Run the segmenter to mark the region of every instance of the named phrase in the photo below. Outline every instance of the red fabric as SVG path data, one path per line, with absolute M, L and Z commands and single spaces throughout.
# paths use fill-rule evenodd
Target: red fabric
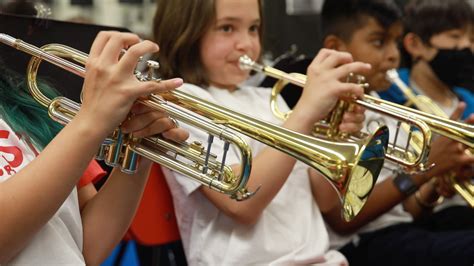
M 84 172 L 78 184 L 78 188 L 81 188 L 91 183 L 95 183 L 107 174 L 95 160 L 92 160 L 89 164 L 87 168 Z
M 174 208 L 171 194 L 163 174 L 159 165 L 153 164 L 149 178 L 141 202 L 131 226 L 129 230 L 130 236 L 139 243 L 143 245 L 159 245 L 175 241 L 180 239 L 176 218 L 174 212 Z

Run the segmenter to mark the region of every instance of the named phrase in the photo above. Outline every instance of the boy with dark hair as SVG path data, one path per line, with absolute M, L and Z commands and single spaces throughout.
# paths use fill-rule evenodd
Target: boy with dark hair
M 413 219 L 432 210 L 420 205 L 420 201 L 426 205 L 437 203 L 439 196 L 431 178 L 466 164 L 472 164 L 474 160 L 473 156 L 467 156 L 450 140 L 440 137 L 433 143 L 429 162 L 436 165 L 428 171 L 417 174 L 396 173 L 386 170 L 381 173 L 377 183 L 364 208 L 354 220 L 348 223 L 344 222 L 339 215 L 340 205 L 337 199 L 337 195 L 316 172 L 311 172 L 311 181 L 314 196 L 330 229 L 331 242 L 332 248 L 338 248 L 347 258 L 351 265 L 414 265 L 446 265 L 450 263 L 457 265 L 471 265 L 474 260 L 474 231 L 464 231 L 435 233 L 416 226 Z M 354 60 L 372 64 L 371 70 L 363 74 L 370 85 L 368 93 L 375 95 L 380 91 L 387 90 L 390 84 L 385 78 L 387 70 L 398 67 L 400 59 L 398 41 L 402 35 L 402 27 L 400 19 L 400 10 L 392 0 L 345 0 L 341 1 L 325 1 L 322 12 L 323 34 L 323 47 L 351 53 Z M 387 124 L 394 133 L 394 121 L 373 113 L 366 112 L 367 129 L 373 121 Z M 452 160 L 443 160 L 442 154 L 450 154 Z M 460 104 L 457 112 L 460 113 L 464 105 Z M 391 169 L 397 167 L 390 164 Z
M 400 19 L 401 13 L 398 7 L 393 1 L 377 0 L 361 0 L 345 1 L 325 1 L 321 18 L 322 22 L 323 42 L 323 47 L 347 52 L 351 53 L 353 57 L 363 59 L 363 61 L 372 65 L 371 73 L 363 73 L 372 90 L 384 90 L 388 88 L 389 83 L 385 78 L 385 72 L 390 69 L 398 66 L 399 62 L 399 53 L 397 43 L 402 33 L 402 27 Z

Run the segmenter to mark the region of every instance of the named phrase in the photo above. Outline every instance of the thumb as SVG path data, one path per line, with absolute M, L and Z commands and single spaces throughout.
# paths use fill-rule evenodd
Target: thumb
M 474 114 L 471 114 L 464 122 L 468 124 L 474 124 Z
M 466 107 L 466 104 L 463 102 L 459 102 L 454 112 L 451 114 L 450 119 L 455 120 L 457 120 L 456 121 L 460 119 Z

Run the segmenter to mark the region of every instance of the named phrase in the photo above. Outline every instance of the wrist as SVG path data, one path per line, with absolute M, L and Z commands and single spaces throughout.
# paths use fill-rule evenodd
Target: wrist
M 408 174 L 400 171 L 401 172 L 395 172 L 395 174 L 392 180 L 394 185 L 398 189 L 400 193 L 407 197 L 411 195 L 417 191 L 418 187 L 411 175 Z
M 69 124 L 73 125 L 79 134 L 85 135 L 87 137 L 93 139 L 98 139 L 101 141 L 107 137 L 112 131 L 108 131 L 108 129 L 101 121 L 97 121 L 93 116 L 82 113 L 84 112 L 79 111 L 74 118 Z
M 430 172 L 428 171 L 429 172 L 425 172 L 417 173 L 412 175 L 413 182 L 419 187 L 421 187 L 425 184 L 431 180 L 432 180 L 432 176 Z
M 316 122 L 319 121 L 317 118 L 310 116 L 312 115 L 307 112 L 303 112 L 305 111 L 303 109 L 295 108 L 291 113 L 286 121 L 285 120 L 284 126 L 289 129 L 302 133 L 306 134 L 310 134 L 312 131 L 314 127 Z
M 420 188 L 415 194 L 415 199 L 419 206 L 425 209 L 431 209 L 438 205 L 439 205 L 444 201 L 444 197 L 443 197 L 439 194 L 438 194 L 434 188 L 434 184 L 435 180 L 433 178 L 429 185 L 431 187 L 426 189 Z M 428 192 L 425 191 L 428 189 Z

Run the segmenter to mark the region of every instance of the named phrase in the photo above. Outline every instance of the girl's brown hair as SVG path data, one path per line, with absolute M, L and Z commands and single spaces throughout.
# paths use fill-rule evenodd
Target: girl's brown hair
M 209 85 L 208 78 L 201 61 L 200 52 L 200 44 L 203 36 L 216 18 L 215 5 L 215 0 L 157 0 L 157 8 L 155 13 L 153 29 L 154 41 L 160 45 L 160 52 L 157 58 L 160 63 L 160 74 L 162 78 L 167 79 L 175 77 L 179 77 L 183 78 L 185 82 L 201 86 L 205 86 Z M 262 0 L 258 0 L 260 17 L 263 22 L 262 11 Z M 262 43 L 263 26 L 259 30 L 260 42 Z

